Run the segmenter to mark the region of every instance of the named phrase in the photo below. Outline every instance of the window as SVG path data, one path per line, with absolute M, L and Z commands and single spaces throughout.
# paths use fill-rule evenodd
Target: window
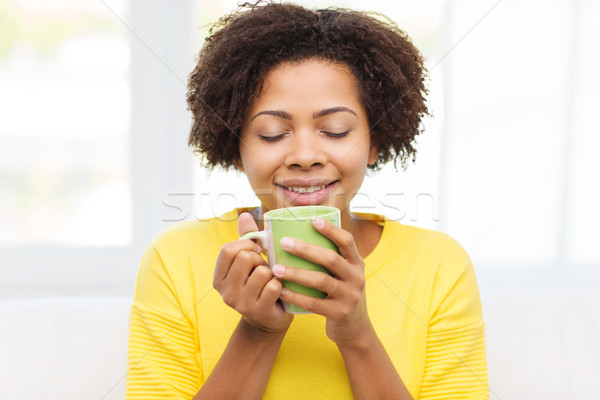
M 0 153 L 3 194 L 0 205 L 0 245 L 7 246 L 53 245 L 64 246 L 127 246 L 131 241 L 131 202 L 128 148 L 130 119 L 130 93 L 128 81 L 130 50 L 123 26 L 98 2 L 61 1 L 54 2 L 8 1 L 2 3 L 3 37 L 0 49 L 0 108 L 5 111 L 0 121 Z M 121 13 L 126 4 L 122 1 L 112 4 Z
M 595 112 L 600 106 L 600 80 L 597 73 L 600 61 L 597 49 L 600 39 L 600 29 L 591 16 L 600 13 L 600 4 L 594 1 L 508 2 L 463 0 L 449 3 L 447 29 L 444 35 L 448 50 L 457 43 L 444 62 L 445 124 L 443 129 L 440 210 L 440 228 L 451 233 L 467 248 L 485 285 L 510 284 L 539 286 L 594 285 L 600 274 L 600 235 L 596 227 L 600 224 L 598 202 L 600 198 L 600 166 L 597 155 L 600 150 L 600 131 Z
M 0 173 L 2 177 L 2 224 L 0 228 L 0 297 L 89 294 L 131 294 L 142 253 L 152 237 L 164 227 L 162 201 L 166 193 L 190 192 L 191 155 L 185 146 L 189 121 L 185 101 L 185 77 L 193 65 L 189 41 L 191 37 L 188 5 L 174 6 L 161 2 L 149 4 L 140 1 L 104 0 L 34 2 L 23 0 L 12 0 L 1 4 L 0 75 L 0 103 L 4 111 L 0 120 Z
M 190 119 L 185 98 L 186 82 L 210 23 L 237 6 L 237 1 L 211 1 L 71 0 L 49 1 L 11 0 L 0 4 L 0 190 L 0 297 L 94 294 L 131 295 L 142 251 L 160 230 L 177 221 L 217 215 L 236 206 L 258 204 L 243 176 L 216 171 L 208 176 L 187 147 Z M 516 3 L 494 0 L 369 1 L 337 1 L 335 5 L 379 11 L 395 20 L 424 54 L 430 73 L 430 109 L 435 117 L 425 121 L 425 134 L 418 138 L 417 164 L 397 173 L 391 165 L 368 179 L 352 204 L 353 210 L 380 213 L 404 223 L 445 231 L 458 240 L 471 255 L 482 286 L 597 286 L 600 282 L 600 207 L 600 160 L 600 126 L 595 112 L 600 108 L 599 48 L 600 27 L 593 18 L 600 13 L 600 3 L 592 0 L 527 1 Z M 310 7 L 327 7 L 330 1 L 299 2 Z

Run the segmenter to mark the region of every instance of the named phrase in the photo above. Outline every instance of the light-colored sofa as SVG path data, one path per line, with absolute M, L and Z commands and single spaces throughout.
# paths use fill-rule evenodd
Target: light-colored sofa
M 127 327 L 130 298 L 84 298 L 61 298 L 0 301 L 0 400 L 58 399 L 63 400 L 80 400 L 123 399 L 125 390 Z M 531 400 L 600 399 L 600 386 L 595 381 L 600 375 L 600 292 L 578 291 L 530 291 L 518 290 L 482 291 L 482 301 L 486 323 L 486 334 L 490 380 L 490 399 L 524 399 Z
M 90 298 L 73 297 L 67 298 L 12 300 L 0 301 L 0 400 L 31 400 L 36 399 L 69 400 L 116 400 L 125 398 L 125 379 L 127 364 L 126 352 L 127 348 L 128 317 L 131 300 L 126 298 Z

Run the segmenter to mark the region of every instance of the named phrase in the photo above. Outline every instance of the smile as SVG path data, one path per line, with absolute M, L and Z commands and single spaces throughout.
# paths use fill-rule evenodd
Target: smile
M 339 180 L 329 182 L 321 180 L 320 182 L 301 181 L 283 182 L 280 184 L 276 184 L 283 192 L 284 196 L 293 204 L 298 206 L 303 205 L 311 205 L 320 204 L 327 199 Z
M 320 185 L 322 186 L 302 187 L 289 187 L 285 186 L 286 189 L 292 191 L 296 193 L 312 193 L 323 189 L 328 185 Z

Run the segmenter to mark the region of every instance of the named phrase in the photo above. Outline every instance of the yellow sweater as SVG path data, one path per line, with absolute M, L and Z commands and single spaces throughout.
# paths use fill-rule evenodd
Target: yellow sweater
M 488 399 L 488 384 L 481 305 L 473 267 L 466 253 L 454 240 L 441 233 L 403 225 L 376 215 L 359 214 L 383 225 L 382 237 L 373 252 L 365 258 L 367 299 L 369 314 L 376 331 L 403 381 L 415 399 Z M 127 399 L 192 399 L 216 364 L 240 318 L 239 314 L 224 304 L 218 292 L 212 288 L 212 275 L 218 253 L 223 244 L 238 239 L 237 226 L 238 209 L 219 217 L 174 225 L 157 237 L 145 252 L 139 272 L 130 320 L 129 353 L 129 370 L 127 382 Z M 318 315 L 296 315 L 280 349 L 263 399 L 353 399 L 343 361 L 337 348 L 325 335 L 325 318 Z M 231 385 L 238 384 L 232 375 Z

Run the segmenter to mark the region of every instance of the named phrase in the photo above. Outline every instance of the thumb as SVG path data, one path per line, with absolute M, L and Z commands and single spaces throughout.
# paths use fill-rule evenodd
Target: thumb
M 249 232 L 258 232 L 258 227 L 251 214 L 247 212 L 239 214 L 238 225 L 238 232 L 240 236 L 241 236 Z

